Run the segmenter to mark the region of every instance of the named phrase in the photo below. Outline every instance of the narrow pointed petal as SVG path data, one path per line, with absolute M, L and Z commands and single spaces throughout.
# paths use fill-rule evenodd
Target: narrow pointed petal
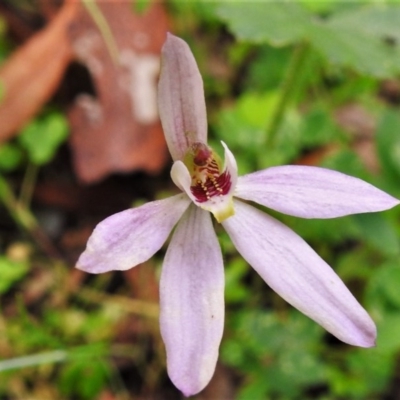
M 239 178 L 235 193 L 235 196 L 246 200 L 250 200 L 285 214 L 306 218 L 333 218 L 352 214 L 381 211 L 389 209 L 399 204 L 398 200 L 370 184 L 360 179 L 346 175 L 336 171 L 317 167 L 305 166 L 279 166 L 253 173 Z
M 376 329 L 374 323 L 366 312 L 327 263 L 320 258 L 310 247 L 307 243 L 286 226 L 264 213 L 249 205 L 235 200 L 236 215 L 224 221 L 223 225 L 239 252 L 246 260 L 260 275 L 271 288 L 292 305 L 314 320 L 339 339 L 349 344 L 364 347 L 374 346 L 376 335 Z
M 162 50 L 161 71 L 158 89 L 158 104 L 161 121 L 169 150 L 174 161 L 183 159 L 188 147 L 195 142 L 207 143 L 207 121 L 203 82 L 194 57 L 187 43 L 175 36 L 168 33 L 167 38 Z
M 159 250 L 166 240 L 174 226 L 187 208 L 190 202 L 186 195 L 181 194 L 167 199 L 151 202 L 139 207 L 126 210 L 108 217 L 97 225 L 88 241 L 86 249 L 79 258 L 76 267 L 89 273 L 101 273 L 116 270 L 126 270 L 146 261 Z
M 173 235 L 163 264 L 160 282 L 160 323 L 162 336 L 166 347 L 168 372 L 173 383 L 187 396 L 193 395 L 201 391 L 209 382 L 214 372 L 218 356 L 219 345 L 222 337 L 224 320 L 224 275 L 222 255 L 211 221 L 210 214 L 193 205 L 191 205 L 180 221 Z

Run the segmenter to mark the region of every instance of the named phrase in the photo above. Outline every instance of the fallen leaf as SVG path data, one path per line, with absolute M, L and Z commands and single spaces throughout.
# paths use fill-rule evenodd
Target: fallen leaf
M 76 1 L 67 1 L 54 19 L 42 30 L 36 34 L 10 56 L 0 70 L 0 81 L 3 88 L 3 95 L 0 104 L 0 142 L 6 141 L 17 133 L 19 129 L 37 113 L 49 99 L 57 88 L 67 66 L 71 60 L 72 51 L 67 34 L 68 27 L 76 15 L 79 5 Z
M 92 16 L 87 12 L 82 12 L 69 31 L 75 55 L 78 61 L 86 66 L 93 80 L 96 95 L 82 94 L 78 96 L 69 114 L 71 129 L 71 143 L 73 150 L 74 167 L 78 176 L 83 182 L 90 183 L 97 181 L 112 172 L 125 172 L 139 169 L 152 173 L 158 172 L 165 164 L 167 157 L 166 147 L 157 111 L 156 96 L 161 47 L 164 41 L 167 28 L 167 21 L 164 7 L 159 3 L 151 4 L 144 13 L 136 14 L 131 2 L 109 1 L 100 1 L 96 3 L 105 22 L 101 31 Z

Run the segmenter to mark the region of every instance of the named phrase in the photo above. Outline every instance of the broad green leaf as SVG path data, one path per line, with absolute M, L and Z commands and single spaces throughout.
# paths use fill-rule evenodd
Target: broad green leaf
M 314 13 L 321 13 L 326 14 L 331 12 L 339 8 L 346 7 L 347 3 L 336 1 L 338 0 L 325 0 L 321 1 L 311 0 L 296 0 L 300 3 L 306 8 Z
M 5 143 L 0 146 L 0 170 L 8 171 L 12 170 L 18 166 L 22 159 L 22 153 L 20 149 L 16 145 L 9 143 Z
M 359 5 L 343 10 L 324 19 L 318 17 L 307 10 L 303 4 L 297 2 L 249 3 L 240 3 L 232 2 L 219 7 L 217 13 L 228 25 L 237 38 L 255 43 L 267 43 L 277 46 L 292 44 L 307 41 L 332 64 L 353 69 L 361 73 L 377 77 L 389 77 L 400 71 L 400 50 L 398 44 L 387 39 L 398 39 L 400 35 L 399 21 L 400 13 L 400 6 L 388 5 Z
M 361 236 L 378 250 L 387 255 L 395 255 L 400 253 L 400 243 L 396 229 L 392 221 L 387 219 L 382 213 L 368 213 L 364 214 L 355 215 L 351 218 L 355 220 L 359 227 Z
M 365 5 L 335 15 L 327 21 L 327 26 L 337 36 L 338 45 L 334 55 L 332 55 L 332 49 L 335 43 L 325 44 L 325 54 L 338 58 L 340 64 L 351 66 L 361 72 L 379 77 L 391 76 L 396 72 L 400 71 L 400 50 L 398 45 L 394 42 L 390 42 L 390 39 L 395 40 L 400 38 L 400 6 L 390 5 L 385 5 L 365 6 Z M 337 52 L 342 43 L 342 56 Z M 336 41 L 333 37 L 332 42 Z M 316 44 L 315 39 L 312 43 Z
M 372 35 L 368 35 L 351 25 L 338 26 L 328 22 L 329 23 L 311 24 L 306 33 L 311 44 L 331 63 L 343 67 L 348 67 L 356 70 L 364 74 L 380 77 L 391 76 L 395 68 L 396 54 L 397 50 L 385 43 L 382 38 Z
M 312 15 L 305 10 L 305 8 L 295 2 L 230 2 L 222 5 L 217 9 L 217 13 L 221 18 L 227 22 L 230 29 L 240 40 L 247 40 L 256 43 L 263 43 L 267 42 L 277 46 L 285 45 L 299 41 L 303 39 L 305 30 L 312 19 Z
M 387 5 L 381 4 L 380 5 L 368 6 L 364 5 L 360 7 L 336 14 L 332 22 L 337 27 L 351 26 L 356 30 L 364 33 L 369 36 L 373 36 L 391 39 L 400 39 L 400 5 L 398 4 Z
M 20 144 L 25 147 L 32 162 L 39 165 L 44 164 L 50 161 L 54 155 L 60 144 L 64 142 L 68 134 L 68 125 L 64 115 L 57 113 L 52 113 L 41 119 L 35 120 L 25 127 L 19 137 Z

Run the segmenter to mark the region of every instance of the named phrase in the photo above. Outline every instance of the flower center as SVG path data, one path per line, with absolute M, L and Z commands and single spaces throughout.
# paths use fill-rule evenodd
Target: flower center
M 191 149 L 192 163 L 191 167 L 192 175 L 191 173 L 192 183 L 190 189 L 196 200 L 200 203 L 208 201 L 216 196 L 223 196 L 229 193 L 231 186 L 231 178 L 228 171 L 221 172 L 221 162 L 218 157 L 209 147 L 202 143 L 198 142 L 192 145 Z

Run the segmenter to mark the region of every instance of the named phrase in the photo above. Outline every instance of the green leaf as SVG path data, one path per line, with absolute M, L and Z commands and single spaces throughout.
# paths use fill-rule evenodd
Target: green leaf
M 57 113 L 52 113 L 41 119 L 35 120 L 25 127 L 19 137 L 19 140 L 22 146 L 27 150 L 29 157 L 34 164 L 42 165 L 50 161 L 53 157 L 60 144 L 64 142 L 68 134 L 68 125 L 64 115 Z
M 400 253 L 400 244 L 397 232 L 392 221 L 387 219 L 383 214 L 375 213 L 368 213 L 366 214 L 354 215 L 353 218 L 356 222 L 360 230 L 360 233 L 364 239 L 372 245 L 378 250 L 387 255 L 395 255 Z
M 304 7 L 294 2 L 270 2 L 266 4 L 262 2 L 230 2 L 222 5 L 217 9 L 217 13 L 222 19 L 226 21 L 231 31 L 236 35 L 238 39 L 251 41 L 257 43 L 267 42 L 277 46 L 285 45 L 299 41 L 303 39 L 305 30 L 311 21 L 312 15 L 306 11 Z
M 16 168 L 20 163 L 22 159 L 22 154 L 20 148 L 19 148 L 13 144 L 9 143 L 5 143 L 0 146 L 0 169 L 6 171 L 10 171 Z
M 250 65 L 248 66 L 249 72 L 246 78 L 246 87 L 253 88 L 259 93 L 263 93 L 279 89 L 284 78 L 287 66 L 290 60 L 290 57 L 292 52 L 290 48 L 277 48 L 266 45 L 260 47 L 259 51 L 255 55 L 255 57 Z M 266 73 L 266 65 L 268 68 L 268 73 Z
M 70 362 L 63 368 L 59 383 L 59 386 L 62 392 L 70 398 L 92 399 L 97 397 L 102 389 L 106 384 L 111 372 L 109 367 L 101 358 L 95 358 L 92 360 L 79 360 Z
M 258 399 L 269 398 L 266 394 L 280 394 L 292 398 L 301 391 L 301 387 L 323 381 L 326 371 L 326 367 L 316 355 L 317 350 L 323 331 L 318 325 L 298 312 L 292 310 L 279 317 L 274 313 L 247 310 L 237 315 L 236 321 L 237 325 L 235 330 L 237 337 L 229 340 L 222 344 L 222 356 L 224 361 L 246 372 L 247 379 L 237 398 L 253 398 Z
M 390 76 L 399 71 L 400 51 L 399 47 L 395 42 L 391 42 L 387 39 L 400 39 L 400 6 L 380 6 L 361 6 L 344 12 L 338 13 L 328 20 L 326 26 L 327 30 L 324 35 L 318 30 L 311 40 L 331 61 L 338 64 L 352 67 L 360 72 L 379 77 Z M 323 47 L 320 43 L 324 42 Z
M 248 266 L 246 262 L 241 258 L 236 258 L 227 263 L 225 267 L 225 299 L 227 303 L 236 303 L 244 301 L 247 297 L 249 292 L 248 288 L 243 284 L 242 279 L 248 271 Z
M 400 39 L 400 5 L 384 5 L 379 5 L 358 7 L 354 9 L 335 15 L 334 20 L 334 25 L 338 27 L 351 26 L 367 35 L 372 36 L 391 39 Z
M 377 77 L 385 77 L 393 75 L 394 73 L 398 50 L 384 42 L 382 38 L 366 34 L 358 30 L 357 26 L 349 25 L 340 26 L 340 25 L 328 22 L 327 24 L 311 24 L 307 31 L 307 36 L 311 43 L 330 63 L 343 67 L 349 67 L 361 73 L 371 75 Z
M 268 398 L 269 386 L 270 386 L 268 380 L 261 376 L 257 376 L 258 379 L 253 380 L 242 387 L 239 391 L 237 398 L 239 400 L 247 400 L 251 399 L 255 400 Z
M 219 7 L 217 12 L 220 17 L 227 22 L 229 28 L 239 40 L 246 40 L 255 43 L 267 43 L 277 46 L 292 44 L 307 41 L 332 64 L 342 67 L 349 67 L 361 73 L 379 77 L 389 77 L 400 71 L 400 48 L 394 40 L 400 38 L 400 7 L 392 5 L 382 6 L 359 6 L 350 8 L 332 15 L 328 18 L 322 19 L 312 14 L 300 3 L 293 2 L 253 3 L 239 3 L 233 2 Z M 393 39 L 392 43 L 386 39 Z
M 361 377 L 364 379 L 357 379 L 359 384 L 358 393 L 356 393 L 358 399 L 373 398 L 380 398 L 380 396 L 375 397 L 371 394 L 383 391 L 388 383 L 393 373 L 394 363 L 396 355 L 394 354 L 381 353 L 379 347 L 371 349 L 363 349 L 349 353 L 346 361 L 352 375 L 357 378 Z M 347 379 L 347 388 L 354 392 L 352 389 Z
M 312 147 L 330 144 L 343 136 L 333 121 L 330 110 L 323 106 L 316 104 L 316 106 L 309 111 L 303 118 L 301 125 L 300 138 L 303 145 L 308 147 Z
M 24 277 L 28 270 L 28 266 L 27 262 L 23 261 L 15 261 L 8 258 L 4 256 L 0 256 L 0 294 L 7 292 L 13 285 L 15 283 L 19 280 Z
M 325 0 L 321 1 L 311 0 L 298 0 L 301 4 L 305 6 L 305 8 L 313 12 L 314 13 L 321 13 L 326 14 L 331 12 L 346 5 L 347 4 L 343 2 L 339 2 L 336 0 Z
M 369 285 L 367 293 L 371 299 L 376 301 L 374 302 L 382 302 L 382 298 L 390 302 L 392 306 L 400 308 L 400 292 L 399 288 L 400 276 L 400 266 L 396 262 L 392 263 L 387 263 L 381 266 L 374 275 Z
M 377 346 L 380 351 L 387 353 L 395 352 L 400 350 L 400 334 L 399 336 L 400 328 L 400 315 L 397 311 L 396 313 L 384 313 L 382 320 L 378 322 L 378 330 L 379 334 L 377 338 Z

